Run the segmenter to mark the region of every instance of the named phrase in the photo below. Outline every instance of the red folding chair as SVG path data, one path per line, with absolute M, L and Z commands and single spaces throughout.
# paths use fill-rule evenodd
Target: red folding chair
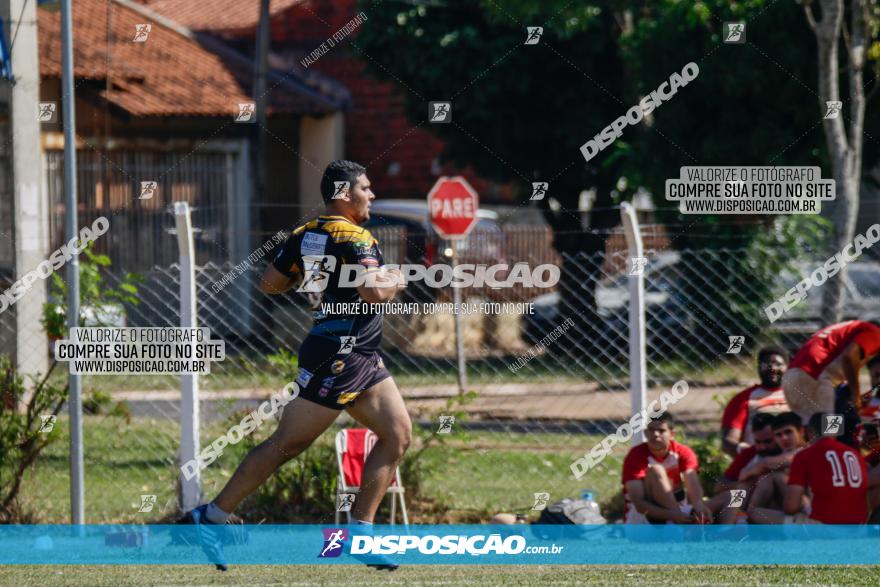
M 377 435 L 368 429 L 343 429 L 337 433 L 335 440 L 339 479 L 337 486 L 336 504 L 334 502 L 335 516 L 335 523 L 339 525 L 341 512 L 337 506 L 341 494 L 352 493 L 358 493 L 360 488 L 365 459 L 375 445 L 378 439 Z M 399 500 L 401 515 L 404 524 L 408 525 L 408 517 L 405 504 L 404 495 L 405 491 L 401 483 L 400 472 L 398 466 L 386 493 L 391 495 L 390 520 L 390 525 L 394 525 L 397 511 L 397 501 Z M 347 522 L 351 522 L 350 511 L 346 511 Z

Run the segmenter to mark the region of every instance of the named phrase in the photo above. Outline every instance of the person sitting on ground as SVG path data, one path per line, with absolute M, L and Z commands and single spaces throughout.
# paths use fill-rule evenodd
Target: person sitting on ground
M 674 441 L 674 423 L 670 414 L 663 413 L 649 421 L 645 432 L 647 441 L 631 448 L 624 460 L 622 480 L 624 485 L 625 511 L 624 521 L 628 524 L 652 524 L 675 523 L 681 524 L 734 523 L 736 512 L 735 508 L 728 508 L 731 499 L 730 492 L 725 492 L 705 501 L 698 473 L 699 462 L 692 448 Z
M 760 384 L 754 385 L 736 394 L 729 402 L 724 411 L 722 418 L 722 450 L 733 458 L 754 443 L 752 421 L 755 415 L 761 413 L 778 414 L 789 410 L 782 386 L 782 380 L 789 357 L 783 348 L 776 346 L 766 346 L 758 351 L 757 364 Z
M 772 425 L 775 416 L 768 413 L 756 413 L 750 422 L 753 444 L 740 452 L 725 471 L 722 478 L 715 484 L 715 493 L 733 490 L 745 491 L 745 498 L 741 507 L 747 508 L 748 501 L 759 478 L 757 475 L 751 475 L 741 481 L 740 476 L 743 470 L 750 467 L 755 471 L 759 462 L 770 460 L 769 469 L 782 464 L 782 460 L 774 457 L 781 454 L 781 449 L 776 441 Z M 768 466 L 763 463 L 762 468 Z
M 858 412 L 862 422 L 869 422 L 875 420 L 880 420 L 880 354 L 870 360 L 867 364 L 871 388 L 868 393 L 862 396 L 862 409 Z
M 767 524 L 782 523 L 784 517 L 782 507 L 788 476 L 788 469 L 796 453 L 805 446 L 804 433 L 800 416 L 792 412 L 786 412 L 775 416 L 772 425 L 775 439 L 782 451 L 779 455 L 767 458 L 746 467 L 740 473 L 740 482 L 755 478 L 756 482 L 755 487 L 749 499 L 748 513 L 750 524 Z
M 867 520 L 868 474 L 865 461 L 856 449 L 839 441 L 834 435 L 823 435 L 823 421 L 827 414 L 815 413 L 808 422 L 807 433 L 811 445 L 798 453 L 792 462 L 783 505 L 785 515 L 784 523 L 863 524 Z
M 862 454 L 868 468 L 869 487 L 868 492 L 868 509 L 870 513 L 869 524 L 880 524 L 880 419 L 869 422 L 863 423 L 861 427 L 860 445 L 862 450 Z

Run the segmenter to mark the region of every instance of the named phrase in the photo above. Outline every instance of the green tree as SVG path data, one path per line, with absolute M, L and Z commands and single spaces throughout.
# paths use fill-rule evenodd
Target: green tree
M 604 251 L 605 231 L 619 222 L 619 213 L 613 209 L 612 191 L 621 171 L 619 159 L 612 158 L 588 167 L 578 147 L 625 110 L 615 16 L 593 4 L 553 2 L 503 3 L 453 0 L 442 3 L 415 6 L 401 3 L 364 4 L 372 24 L 362 29 L 352 46 L 355 52 L 381 56 L 381 64 L 363 56 L 371 74 L 396 82 L 404 94 L 407 113 L 414 123 L 424 125 L 447 144 L 442 157 L 462 167 L 469 166 L 488 179 L 512 183 L 521 202 L 529 199 L 533 181 L 549 181 L 548 195 L 540 204 L 555 234 L 554 246 L 563 256 L 562 306 L 571 311 L 585 347 L 598 338 L 592 330 L 596 320 L 593 288 L 601 264 L 593 255 Z M 452 124 L 428 124 L 428 101 L 452 101 Z M 597 211 L 585 219 L 577 209 L 580 192 L 595 186 Z M 545 27 L 538 45 L 524 45 L 527 25 Z M 549 206 L 551 198 L 560 204 L 554 209 Z M 554 9 L 565 9 L 554 17 Z

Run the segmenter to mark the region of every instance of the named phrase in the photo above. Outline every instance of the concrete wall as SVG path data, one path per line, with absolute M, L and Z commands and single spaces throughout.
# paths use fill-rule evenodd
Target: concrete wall
M 320 192 L 320 181 L 325 167 L 332 161 L 344 157 L 344 116 L 340 113 L 319 118 L 303 117 L 300 124 L 299 188 L 301 209 L 304 217 L 313 217 L 321 213 L 324 207 Z
M 7 151 L 7 170 L 11 171 L 6 178 L 7 194 L 11 192 L 14 223 L 13 238 L 3 235 L 4 248 L 14 247 L 15 279 L 19 279 L 33 270 L 48 257 L 48 205 L 42 179 L 40 136 L 40 124 L 37 118 L 40 80 L 38 71 L 36 16 L 36 3 L 25 0 L 12 0 L 0 5 L 0 14 L 5 22 L 17 29 L 11 63 L 15 83 L 7 93 L 9 120 L 9 131 L 4 139 L 10 138 L 11 150 Z M 14 304 L 15 326 L 15 361 L 22 375 L 45 373 L 48 367 L 48 341 L 40 323 L 42 307 L 46 300 L 46 282 L 38 279 L 29 291 Z

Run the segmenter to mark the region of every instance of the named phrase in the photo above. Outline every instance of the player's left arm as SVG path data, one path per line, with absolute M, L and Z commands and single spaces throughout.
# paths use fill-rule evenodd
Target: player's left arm
M 694 516 L 698 523 L 704 524 L 712 522 L 712 510 L 704 503 L 703 496 L 703 491 L 696 468 L 684 471 L 683 477 L 689 501 L 693 508 Z
M 793 515 L 801 511 L 803 508 L 805 489 L 802 485 L 791 484 L 786 486 L 783 503 L 783 510 L 786 515 Z
M 861 406 L 861 395 L 859 391 L 859 385 L 858 372 L 862 362 L 862 349 L 857 343 L 851 343 L 845 350 L 842 357 L 842 367 L 845 378 L 851 393 L 852 400 L 857 411 Z
M 867 480 L 868 479 L 868 488 L 880 487 L 880 465 L 878 465 L 868 470 Z

